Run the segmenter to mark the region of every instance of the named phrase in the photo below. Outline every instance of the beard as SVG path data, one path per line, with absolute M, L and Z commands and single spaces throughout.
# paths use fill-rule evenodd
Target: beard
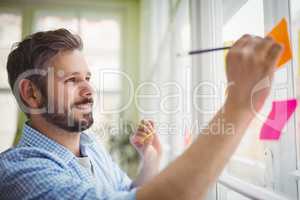
M 46 108 L 47 112 L 43 113 L 42 115 L 45 120 L 54 125 L 66 131 L 71 132 L 80 132 L 85 130 L 91 127 L 94 121 L 93 118 L 92 111 L 88 113 L 81 114 L 80 113 L 81 117 L 76 117 L 76 115 L 73 111 L 72 113 L 74 106 L 89 103 L 93 104 L 93 100 L 91 99 L 85 99 L 81 101 L 73 104 L 68 108 L 64 108 L 64 112 L 63 113 L 55 111 L 53 112 L 49 112 L 49 109 L 47 100 L 42 103 Z

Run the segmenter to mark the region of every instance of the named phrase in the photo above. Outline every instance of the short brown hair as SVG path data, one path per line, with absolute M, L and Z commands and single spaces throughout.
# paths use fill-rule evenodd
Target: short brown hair
M 7 68 L 9 84 L 14 94 L 14 85 L 19 76 L 23 73 L 29 70 L 40 69 L 44 69 L 48 66 L 51 59 L 60 52 L 65 51 L 78 49 L 80 51 L 83 47 L 82 42 L 79 36 L 73 34 L 65 29 L 51 30 L 53 31 L 38 32 L 28 36 L 22 41 L 14 45 L 12 50 L 8 56 L 7 64 Z M 36 77 L 28 77 L 39 89 L 43 90 L 41 87 L 42 82 Z

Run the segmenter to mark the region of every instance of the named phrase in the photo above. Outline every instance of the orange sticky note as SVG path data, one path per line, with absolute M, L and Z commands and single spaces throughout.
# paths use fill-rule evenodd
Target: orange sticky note
M 279 68 L 284 64 L 289 61 L 292 57 L 292 52 L 289 37 L 287 22 L 285 18 L 283 18 L 273 29 L 268 35 L 268 36 L 273 38 L 276 42 L 280 43 L 283 47 L 284 48 L 280 58 L 276 66 Z

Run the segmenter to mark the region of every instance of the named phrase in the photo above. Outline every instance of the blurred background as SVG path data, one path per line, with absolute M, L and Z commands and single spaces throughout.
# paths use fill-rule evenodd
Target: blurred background
M 226 83 L 224 58 L 226 52 L 219 52 L 195 56 L 178 56 L 192 49 L 217 47 L 231 44 L 245 33 L 263 36 L 284 16 L 288 21 L 293 51 L 293 60 L 276 72 L 272 93 L 262 112 L 263 119 L 270 109 L 272 100 L 295 98 L 299 99 L 300 69 L 300 0 L 294 0 L 173 0 L 0 0 L 0 111 L 0 152 L 12 147 L 19 139 L 25 117 L 20 111 L 8 86 L 6 68 L 6 60 L 13 43 L 18 42 L 27 35 L 37 31 L 65 28 L 81 36 L 84 44 L 83 50 L 93 74 L 92 83 L 97 92 L 97 104 L 94 110 L 95 123 L 90 130 L 98 135 L 99 141 L 106 145 L 114 158 L 133 179 L 138 169 L 138 155 L 129 143 L 129 138 L 140 119 L 146 118 L 155 120 L 164 151 L 162 163 L 162 169 L 184 151 L 198 134 L 194 127 L 203 128 L 225 100 Z M 254 199 L 260 195 L 269 195 L 270 199 L 277 195 L 285 196 L 289 199 L 299 199 L 300 186 L 298 182 L 300 142 L 298 130 L 299 126 L 298 116 L 293 116 L 283 131 L 280 141 L 272 142 L 264 142 L 257 139 L 263 121 L 258 119 L 252 123 L 239 148 L 229 163 L 218 183 L 213 187 L 207 198 L 211 200 L 217 199 L 228 200 Z M 104 76 L 99 72 L 104 71 L 109 72 Z

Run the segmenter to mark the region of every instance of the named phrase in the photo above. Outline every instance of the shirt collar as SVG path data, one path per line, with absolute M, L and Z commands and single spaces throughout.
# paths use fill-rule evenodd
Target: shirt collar
M 48 151 L 57 155 L 62 159 L 68 163 L 68 162 L 72 160 L 75 156 L 71 151 L 62 145 L 49 138 L 37 130 L 32 127 L 26 122 L 23 127 L 23 132 L 22 136 L 18 145 L 22 146 L 26 145 L 43 149 L 44 150 Z M 92 140 L 88 135 L 84 133 L 80 133 L 80 143 L 81 153 L 86 154 L 86 148 L 94 143 Z
M 84 157 L 88 156 L 88 148 L 90 148 L 94 143 L 94 142 L 90 136 L 84 133 L 81 133 L 80 138 L 80 150 L 81 156 L 85 156 Z

